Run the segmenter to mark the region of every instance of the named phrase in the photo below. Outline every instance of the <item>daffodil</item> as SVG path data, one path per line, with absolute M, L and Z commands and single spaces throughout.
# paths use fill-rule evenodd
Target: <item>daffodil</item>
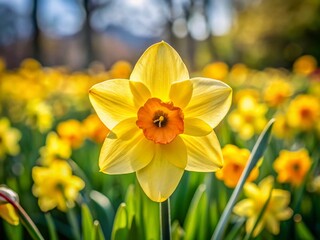
M 129 62 L 125 61 L 117 61 L 117 62 L 113 64 L 109 73 L 110 73 L 111 78 L 129 78 L 130 75 L 132 71 L 132 66 Z
M 226 114 L 231 104 L 231 89 L 228 85 L 216 80 L 204 78 L 190 78 L 186 67 L 177 53 L 171 46 L 164 42 L 160 42 L 147 49 L 138 61 L 133 70 L 129 80 L 125 79 L 113 79 L 94 85 L 90 91 L 90 99 L 92 104 L 101 120 L 111 131 L 108 135 L 101 149 L 99 161 L 100 172 L 111 174 L 122 174 L 136 172 L 137 179 L 147 196 L 154 201 L 161 202 L 169 198 L 176 188 L 185 170 L 192 171 L 208 172 L 215 171 L 223 166 L 220 144 L 213 130 Z
M 18 154 L 20 150 L 20 147 L 18 143 L 21 138 L 21 134 L 19 130 L 15 128 L 12 128 L 9 119 L 5 118 L 1 118 L 0 121 L 0 160 L 3 160 L 7 154 L 9 155 L 13 155 L 13 156 Z
M 271 107 L 277 107 L 279 106 L 287 100 L 293 93 L 293 89 L 292 85 L 288 82 L 282 79 L 275 79 L 267 84 L 266 88 L 264 90 L 264 99 L 267 104 Z
M 250 151 L 247 149 L 241 149 L 234 145 L 228 144 L 222 149 L 222 151 L 224 162 L 224 167 L 216 172 L 216 177 L 219 179 L 224 181 L 225 185 L 231 188 L 234 188 L 237 184 L 250 156 Z M 259 162 L 251 172 L 248 178 L 247 177 L 247 181 L 253 181 L 258 177 L 259 173 L 259 166 L 261 162 Z
M 67 120 L 58 124 L 57 128 L 57 132 L 61 139 L 68 141 L 73 148 L 78 148 L 83 144 L 84 138 L 84 132 L 82 124 L 78 120 L 74 119 L 70 119 L 68 120 Z
M 62 211 L 66 211 L 68 207 L 72 207 L 79 194 L 79 191 L 83 189 L 85 185 L 84 181 L 80 178 L 72 174 L 72 169 L 66 161 L 59 160 L 55 160 L 47 167 L 43 167 L 37 166 L 32 169 L 32 176 L 34 183 L 32 191 L 35 196 L 39 198 L 38 203 L 41 210 L 45 212 L 50 210 L 56 207 Z
M 263 129 L 267 122 L 265 115 L 268 109 L 264 103 L 259 103 L 255 97 L 251 95 L 243 95 L 239 100 L 236 110 L 235 108 L 228 116 L 228 121 L 233 131 L 237 132 L 242 139 L 247 140 L 251 138 L 256 133 L 260 133 Z
M 306 94 L 302 94 L 297 96 L 290 102 L 290 104 L 288 108 L 287 115 L 288 125 L 293 128 L 300 129 L 304 131 L 307 131 L 313 129 L 320 119 L 320 101 L 319 97 L 311 95 Z
M 249 182 L 244 185 L 244 193 L 247 198 L 242 200 L 234 206 L 233 212 L 237 215 L 247 218 L 246 225 L 246 232 L 249 233 L 253 230 L 253 237 L 255 237 L 265 228 L 270 232 L 275 235 L 279 234 L 280 230 L 280 221 L 289 219 L 292 215 L 292 210 L 288 206 L 290 202 L 290 192 L 280 189 L 273 189 L 274 178 L 272 176 L 268 176 L 262 180 L 258 185 Z M 253 229 L 262 211 L 264 211 L 261 216 L 260 220 L 254 229 Z
M 202 73 L 204 77 L 213 78 L 219 80 L 224 80 L 228 74 L 229 68 L 227 64 L 223 62 L 213 62 L 215 63 L 211 63 L 205 66 L 202 72 Z
M 278 138 L 283 139 L 289 139 L 293 137 L 294 136 L 294 132 L 293 130 L 288 124 L 286 116 L 283 114 L 279 114 L 275 117 L 276 119 L 272 130 L 274 135 Z
M 86 137 L 98 143 L 102 143 L 106 137 L 109 132 L 109 129 L 104 125 L 96 114 L 90 114 L 83 122 L 83 126 L 85 133 Z
M 294 186 L 298 186 L 304 181 L 305 177 L 309 170 L 312 162 L 306 149 L 300 149 L 296 151 L 292 151 L 282 150 L 279 155 L 277 159 L 274 161 L 273 166 L 275 170 L 278 174 L 277 180 L 281 183 L 290 183 Z
M 53 122 L 53 115 L 51 107 L 46 102 L 39 99 L 34 99 L 30 101 L 29 101 L 26 108 L 27 108 L 27 124 L 35 128 L 39 129 L 40 132 L 43 133 L 47 132 L 52 126 Z
M 18 201 L 18 195 L 10 189 L 6 188 L 7 187 L 0 186 L 0 217 L 2 218 L 10 224 L 13 225 L 18 225 L 19 223 L 19 217 L 15 209 L 2 195 L 4 195 L 14 201 Z
M 19 218 L 17 214 L 15 209 L 14 208 L 10 203 L 5 203 L 7 204 L 0 204 L 0 217 L 2 218 L 10 224 L 13 225 L 18 225 L 19 223 Z
M 72 152 L 70 143 L 67 140 L 59 138 L 59 136 L 54 132 L 50 132 L 47 136 L 46 141 L 46 145 L 40 148 L 39 153 L 40 151 L 40 156 L 41 162 L 43 165 L 47 165 L 51 164 L 52 161 L 57 159 L 64 160 L 70 158 Z
M 294 62 L 293 68 L 293 72 L 303 75 L 307 75 L 311 73 L 316 70 L 317 66 L 317 61 L 313 56 L 309 55 L 304 55 L 300 57 Z

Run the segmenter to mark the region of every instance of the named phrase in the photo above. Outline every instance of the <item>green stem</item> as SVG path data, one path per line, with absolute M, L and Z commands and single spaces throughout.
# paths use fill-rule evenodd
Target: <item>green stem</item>
M 74 239 L 79 240 L 81 239 L 80 232 L 80 231 L 77 218 L 73 208 L 69 207 L 68 206 L 67 212 L 66 212 L 68 220 L 71 226 L 71 230 L 74 237 Z
M 254 146 L 247 164 L 243 172 L 242 173 L 238 183 L 233 192 L 224 210 L 220 219 L 212 236 L 211 240 L 222 240 L 231 214 L 234 206 L 241 192 L 247 178 L 252 170 L 263 155 L 264 152 L 269 143 L 272 126 L 274 122 L 274 119 L 271 119 L 268 123 L 263 131 L 259 137 L 255 145 Z
M 168 199 L 163 202 L 160 203 L 160 219 L 161 235 L 161 239 L 164 240 L 171 240 L 171 227 L 170 208 L 170 203 L 169 199 Z
M 22 224 L 24 225 L 29 233 L 33 239 L 38 240 L 44 240 L 43 236 L 41 234 L 38 229 L 29 216 L 22 207 L 19 203 L 13 200 L 5 194 L 1 192 L 0 191 L 0 196 L 3 198 L 14 207 L 19 214 Z

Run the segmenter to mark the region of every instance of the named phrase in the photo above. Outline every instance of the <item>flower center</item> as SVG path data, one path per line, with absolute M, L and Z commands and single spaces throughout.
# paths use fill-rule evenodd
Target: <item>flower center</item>
M 168 121 L 168 114 L 165 113 L 161 111 L 157 111 L 159 112 L 156 112 L 153 119 L 153 123 L 160 128 L 166 126 Z
M 157 98 L 150 98 L 139 110 L 137 114 L 138 115 L 138 119 L 136 123 L 139 128 L 142 129 L 144 134 L 146 138 L 160 144 L 167 144 L 173 141 L 176 136 L 183 133 L 184 129 L 183 112 L 179 107 L 175 107 L 172 102 L 166 103 Z

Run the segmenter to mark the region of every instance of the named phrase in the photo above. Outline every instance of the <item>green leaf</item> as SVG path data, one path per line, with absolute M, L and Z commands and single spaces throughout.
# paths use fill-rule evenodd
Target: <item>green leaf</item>
M 207 239 L 206 234 L 208 215 L 207 211 L 208 207 L 208 201 L 207 197 L 206 188 L 204 184 L 201 184 L 198 188 L 191 202 L 185 221 L 184 225 L 185 233 L 185 239 Z
M 54 222 L 54 221 L 50 213 L 48 212 L 49 213 L 45 213 L 45 218 L 48 226 L 50 238 L 52 240 L 58 240 L 58 238 L 55 225 Z
M 143 224 L 145 232 L 145 238 L 143 239 L 151 239 L 155 240 L 160 239 L 160 215 L 159 203 L 151 201 L 141 190 L 142 211 L 143 220 Z
M 89 209 L 87 205 L 86 204 L 82 204 L 81 208 L 82 222 L 82 239 L 85 240 L 89 240 L 93 239 L 94 228 L 93 223 L 93 219 Z
M 89 196 L 92 201 L 94 207 L 97 214 L 97 218 L 103 225 L 101 226 L 103 231 L 106 238 L 106 239 L 110 239 L 112 228 L 112 226 L 114 219 L 115 214 L 114 209 L 110 201 L 106 196 L 99 192 L 94 190 L 92 190 L 89 195 Z
M 242 239 L 240 231 L 243 229 L 243 225 L 244 225 L 246 219 L 245 218 L 241 218 L 241 219 L 237 221 L 227 234 L 224 239 L 225 240 L 229 240 Z
M 234 206 L 240 194 L 244 184 L 250 173 L 257 163 L 262 156 L 269 143 L 272 127 L 275 119 L 271 119 L 268 123 L 263 131 L 259 137 L 255 145 L 254 146 L 247 164 L 240 178 L 238 183 L 231 196 L 230 200 L 229 200 L 225 209 L 212 236 L 211 240 L 220 240 L 222 239 Z
M 18 240 L 24 239 L 22 237 L 22 225 L 20 224 L 16 226 L 10 224 L 3 220 L 2 222 L 3 222 L 4 229 L 6 234 L 3 236 L 1 236 L 1 238 L 2 240 L 2 237 L 7 236 L 7 239 L 11 239 Z
M 93 239 L 98 240 L 105 240 L 103 232 L 99 221 L 97 220 L 95 220 L 93 224 L 94 224 L 94 234 Z
M 172 240 L 182 240 L 184 237 L 184 231 L 182 227 L 180 225 L 178 221 L 174 221 L 172 225 L 171 232 L 172 230 Z
M 125 203 L 121 203 L 116 213 L 116 215 L 114 221 L 111 237 L 112 240 L 123 239 L 127 239 L 129 230 L 128 225 L 128 215 Z
M 312 240 L 316 239 L 315 238 L 307 227 L 304 223 L 303 221 L 298 221 L 300 222 L 296 222 L 295 225 L 297 239 Z

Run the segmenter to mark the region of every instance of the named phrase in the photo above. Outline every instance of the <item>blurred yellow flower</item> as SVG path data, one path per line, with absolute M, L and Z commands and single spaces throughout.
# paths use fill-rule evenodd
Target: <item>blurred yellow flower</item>
M 102 143 L 106 137 L 109 132 L 109 130 L 101 121 L 97 115 L 98 114 L 90 114 L 83 122 L 83 128 L 85 132 L 85 135 L 90 139 L 98 143 Z
M 219 179 L 224 181 L 225 185 L 231 188 L 234 188 L 237 184 L 250 156 L 250 151 L 247 149 L 241 149 L 234 145 L 228 144 L 222 149 L 222 153 L 224 161 L 224 165 L 221 169 L 216 172 L 216 177 Z M 253 181 L 258 177 L 259 173 L 259 164 L 257 164 L 251 172 L 248 178 L 247 177 L 247 181 Z
M 309 185 L 309 191 L 311 192 L 315 192 L 319 194 L 320 194 L 320 175 L 316 176 L 311 180 L 311 181 Z
M 265 228 L 270 232 L 275 235 L 279 234 L 280 230 L 280 221 L 286 220 L 291 217 L 293 212 L 288 206 L 290 202 L 290 192 L 284 190 L 278 189 L 273 189 L 274 180 L 275 179 L 271 176 L 265 178 L 257 185 L 253 183 L 245 183 L 244 188 L 244 193 L 247 198 L 241 201 L 235 205 L 233 211 L 236 215 L 248 218 L 247 219 L 246 224 L 246 232 L 248 233 L 253 230 L 253 237 L 255 237 Z M 258 224 L 256 226 L 254 230 L 253 229 L 259 216 L 261 212 L 264 208 L 265 204 L 267 204 Z
M 230 71 L 230 82 L 233 84 L 237 86 L 239 86 L 244 83 L 248 76 L 250 71 L 247 67 L 246 65 L 239 63 L 234 65 L 233 65 Z
M 106 81 L 93 86 L 90 91 L 90 99 L 92 104 L 101 120 L 111 131 L 108 135 L 102 147 L 99 160 L 100 171 L 110 174 L 121 174 L 135 172 L 139 182 L 146 195 L 154 201 L 161 202 L 167 199 L 175 190 L 185 170 L 205 172 L 215 171 L 222 167 L 222 156 L 219 142 L 213 130 L 226 114 L 230 107 L 232 90 L 229 86 L 219 81 L 205 78 L 194 78 L 190 79 L 188 71 L 177 52 L 164 41 L 151 46 L 144 53 L 135 66 L 129 80 L 125 79 L 115 79 Z
M 258 103 L 256 99 L 250 95 L 243 95 L 239 101 L 236 109 L 231 112 L 228 117 L 228 121 L 233 131 L 237 132 L 242 139 L 247 140 L 251 138 L 256 133 L 260 133 L 263 129 L 267 122 L 265 115 L 268 109 L 266 105 L 262 103 Z
M 10 224 L 13 225 L 18 225 L 19 223 L 19 218 L 17 214 L 15 209 L 14 208 L 10 203 L 5 203 L 7 204 L 0 204 L 0 217 L 2 218 Z
M 58 124 L 57 128 L 57 132 L 61 139 L 63 139 L 69 142 L 73 149 L 74 148 L 78 148 L 83 144 L 84 138 L 84 130 L 82 125 L 80 121 L 74 119 L 70 119 L 68 120 L 67 120 Z
M 249 97 L 254 99 L 254 101 L 259 102 L 260 100 L 261 94 L 257 89 L 251 88 L 248 87 L 237 91 L 238 92 L 235 92 L 233 100 L 235 104 L 237 104 L 244 98 Z
M 225 80 L 229 70 L 229 68 L 227 64 L 223 62 L 213 62 L 215 63 L 211 63 L 205 66 L 202 71 L 202 74 L 204 77 L 211 78 L 219 80 Z
M 117 62 L 113 64 L 109 73 L 110 74 L 110 78 L 118 78 L 125 79 L 129 78 L 132 71 L 132 66 L 129 62 L 125 61 L 117 61 Z M 105 78 L 104 80 L 106 80 Z
M 304 181 L 305 177 L 309 170 L 312 162 L 306 149 L 301 149 L 296 151 L 292 151 L 282 150 L 279 155 L 277 159 L 274 160 L 273 166 L 278 175 L 277 180 L 281 183 L 289 183 L 294 186 L 298 186 Z
M 319 122 L 320 118 L 320 101 L 318 97 L 312 95 L 302 94 L 296 97 L 291 101 L 289 106 L 288 107 L 287 116 L 288 124 L 290 127 L 300 129 L 305 131 L 310 130 L 314 128 L 316 123 Z
M 46 103 L 45 102 L 40 100 L 41 99 L 32 99 L 34 100 L 29 101 L 26 108 L 27 108 L 27 124 L 31 126 L 32 127 L 39 129 L 40 133 L 44 133 L 51 129 L 53 122 L 52 108 Z
M 5 60 L 1 57 L 0 58 L 0 73 L 6 69 L 6 64 Z
M 274 118 L 276 119 L 273 127 L 272 131 L 275 136 L 280 139 L 289 139 L 293 137 L 294 133 L 293 129 L 288 125 L 287 119 L 285 115 L 283 114 L 279 114 Z
M 317 61 L 313 56 L 309 55 L 305 55 L 300 57 L 294 62 L 293 68 L 293 72 L 296 73 L 304 75 L 308 75 L 317 69 Z
M 265 102 L 271 107 L 277 107 L 283 103 L 286 100 L 293 94 L 293 89 L 292 84 L 286 81 L 281 79 L 271 81 L 264 90 L 264 94 L 263 92 Z
M 4 159 L 7 154 L 13 156 L 17 155 L 20 151 L 20 147 L 18 143 L 21 138 L 21 134 L 19 130 L 15 128 L 12 128 L 10 122 L 7 118 L 1 118 L 0 121 L 0 161 Z
M 66 161 L 59 160 L 55 160 L 47 167 L 41 167 L 37 166 L 32 168 L 32 176 L 34 183 L 32 191 L 35 196 L 39 198 L 38 203 L 41 210 L 45 212 L 51 210 L 56 207 L 61 211 L 65 211 L 69 208 L 74 206 L 74 202 L 77 198 L 79 194 L 79 191 L 83 189 L 85 185 L 84 181 L 80 178 L 72 174 L 72 169 Z
M 54 132 L 50 132 L 47 136 L 46 141 L 46 145 L 40 148 L 39 153 L 40 151 L 41 162 L 42 164 L 47 165 L 51 164 L 52 161 L 57 159 L 61 159 L 65 160 L 70 158 L 71 154 L 72 153 L 70 144 L 67 140 L 59 138 L 59 136 Z
M 5 196 L 9 198 L 14 201 L 18 201 L 18 195 L 10 189 L 7 188 L 3 186 L 0 186 L 0 217 L 2 218 L 10 224 L 13 225 L 18 225 L 19 223 L 19 217 L 15 209 L 4 197 Z

